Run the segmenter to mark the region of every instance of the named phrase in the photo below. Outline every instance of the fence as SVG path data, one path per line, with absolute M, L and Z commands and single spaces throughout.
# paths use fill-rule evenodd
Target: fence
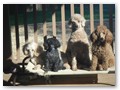
M 3 7 L 3 28 L 4 32 L 3 39 L 4 39 L 3 43 L 4 47 L 3 52 L 4 50 L 3 54 L 3 56 L 4 54 L 3 59 L 12 58 L 10 57 L 14 58 L 15 56 L 13 55 L 12 48 L 12 42 L 11 44 L 12 40 L 9 19 L 10 15 L 9 14 L 9 10 L 11 5 L 7 4 L 4 4 Z M 20 33 L 18 21 L 18 5 L 15 5 L 14 9 L 15 11 L 14 16 L 15 14 L 15 27 L 16 49 L 17 52 L 16 53 L 17 60 L 18 60 L 22 59 L 20 57 L 21 51 L 20 53 L 20 48 L 21 46 L 19 33 Z M 66 19 L 65 14 L 65 4 L 62 4 L 61 7 L 61 27 L 62 31 L 61 29 L 62 35 L 61 33 L 62 37 L 62 50 L 65 51 L 66 47 L 66 29 L 65 22 L 66 24 L 65 17 Z M 33 19 L 34 23 L 33 21 L 34 33 L 33 31 L 34 37 L 34 41 L 37 42 L 38 42 L 38 36 L 39 38 L 38 34 L 37 23 L 38 25 L 37 21 L 38 17 L 37 19 L 37 13 L 36 6 L 37 5 L 33 4 Z M 27 8 L 25 4 L 24 7 L 24 12 L 23 16 L 24 20 L 24 39 L 26 40 L 21 40 L 27 42 L 29 41 L 28 37 L 29 39 L 28 25 L 27 21 L 28 17 Z M 42 8 L 43 20 L 42 24 L 43 30 L 43 36 L 47 35 L 47 27 L 46 12 L 47 6 L 46 4 L 42 4 Z M 55 5 L 51 5 L 52 11 L 52 33 L 55 37 L 56 35 L 56 11 L 55 9 L 56 5 L 54 4 Z M 94 25 L 94 5 L 92 4 L 89 5 L 90 15 L 90 32 L 93 32 L 95 26 Z M 109 5 L 109 26 L 111 27 L 109 27 L 112 32 L 113 32 L 113 12 L 112 5 Z M 104 23 L 103 14 L 104 16 L 103 11 L 103 4 L 100 4 L 99 7 L 99 12 L 100 24 L 103 25 Z M 80 10 L 80 14 L 84 16 L 84 4 L 80 4 L 79 6 Z M 75 9 L 74 4 L 71 4 L 70 7 L 71 16 L 75 13 Z

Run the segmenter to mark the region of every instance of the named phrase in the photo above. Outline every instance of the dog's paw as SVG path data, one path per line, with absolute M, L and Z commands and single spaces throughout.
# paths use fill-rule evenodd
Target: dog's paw
M 96 71 L 96 68 L 92 67 L 90 67 L 90 71 Z
M 103 70 L 107 70 L 108 68 L 109 67 L 105 64 L 102 64 L 102 66 Z
M 53 70 L 54 72 L 58 72 L 58 70 Z
M 41 68 L 41 65 L 36 65 L 33 69 L 33 70 L 37 70 Z
M 98 70 L 103 71 L 103 69 L 102 65 L 99 65 Z
M 65 63 L 64 66 L 65 69 L 70 69 L 70 65 L 67 63 Z
M 103 70 L 108 70 L 108 68 L 107 67 L 103 67 Z
M 77 71 L 77 67 L 72 67 L 73 72 L 74 71 Z

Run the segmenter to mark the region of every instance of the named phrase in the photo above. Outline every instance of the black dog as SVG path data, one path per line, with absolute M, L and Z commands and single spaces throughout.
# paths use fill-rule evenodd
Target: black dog
M 60 43 L 56 38 L 54 35 L 53 38 L 48 38 L 48 40 L 46 35 L 44 38 L 44 44 L 43 45 L 46 51 L 46 57 L 44 65 L 45 65 L 45 71 L 52 71 L 57 72 L 59 70 L 63 69 L 63 61 L 61 60 L 59 52 L 57 48 L 61 47 L 60 46 Z

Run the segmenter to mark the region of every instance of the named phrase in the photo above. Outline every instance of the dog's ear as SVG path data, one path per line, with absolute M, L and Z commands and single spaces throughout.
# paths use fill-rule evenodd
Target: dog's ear
M 58 48 L 61 46 L 61 45 L 59 41 L 57 39 L 56 41 L 55 44 L 56 42 L 55 47 Z
M 105 39 L 106 37 L 106 42 L 111 44 L 113 40 L 113 36 L 110 30 L 109 29 L 105 30 L 107 31 L 106 35 Z
M 44 43 L 47 39 L 47 36 L 48 35 L 44 36 Z
M 25 56 L 26 55 L 27 56 L 29 54 L 27 49 L 28 45 L 29 44 L 25 44 L 22 49 L 22 50 Z
M 69 19 L 68 24 L 70 29 L 72 27 L 71 20 L 73 19 Z
M 47 38 L 47 34 L 45 37 L 44 35 L 44 41 L 43 45 L 45 50 L 49 49 L 48 48 Z
M 94 30 L 90 36 L 90 40 L 94 43 L 98 38 L 98 36 L 96 34 L 97 30 L 95 30 L 95 32 Z
M 39 56 L 43 51 L 43 48 L 39 45 L 37 45 L 36 48 L 35 52 L 35 56 Z
M 43 44 L 45 50 L 46 50 L 50 47 L 48 47 L 48 43 L 46 42 L 45 42 Z
M 54 39 L 56 39 L 56 36 L 53 36 Z
M 44 35 L 44 41 L 43 45 L 45 50 L 49 49 L 48 48 L 47 38 L 47 34 L 45 37 Z
M 55 48 L 59 48 L 61 45 L 59 41 L 58 42 L 58 38 L 57 40 L 55 36 L 54 38 L 55 40 L 54 44 L 55 42 Z
M 86 20 L 83 16 L 81 22 L 82 27 L 85 27 Z

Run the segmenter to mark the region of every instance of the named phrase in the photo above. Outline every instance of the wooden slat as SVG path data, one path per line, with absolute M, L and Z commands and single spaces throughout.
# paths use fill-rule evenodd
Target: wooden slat
M 96 74 L 92 74 L 94 75 L 63 75 L 53 76 L 49 76 L 48 78 L 40 76 L 41 77 L 37 77 L 34 79 L 29 80 L 31 79 L 29 79 L 23 80 L 24 77 L 27 77 L 24 75 L 22 75 L 18 76 L 16 80 L 18 81 L 16 82 L 18 82 L 22 85 L 43 85 L 41 86 L 45 85 L 54 86 L 55 84 L 55 86 L 59 85 L 63 86 L 67 85 L 68 86 L 74 85 L 78 84 L 76 85 L 80 84 L 78 85 L 83 84 L 94 84 L 98 82 L 98 75 Z M 33 77 L 36 75 L 27 75 L 28 78 L 29 76 Z M 49 82 L 45 82 L 48 81 L 49 80 Z
M 42 5 L 42 9 L 43 17 L 43 36 L 46 36 L 47 34 L 47 29 L 46 16 L 46 5 L 44 5 L 46 4 Z
M 74 4 L 72 4 L 70 5 L 71 9 L 71 16 L 73 16 L 74 12 Z
M 38 42 L 37 31 L 37 15 L 36 6 L 37 5 L 33 4 L 33 10 L 34 22 L 34 41 L 37 42 Z
M 112 33 L 113 33 L 113 17 L 112 19 L 113 15 L 113 6 L 111 5 L 109 5 L 109 28 Z M 113 49 L 114 49 L 113 46 L 113 41 L 112 44 L 111 44 Z
M 4 4 L 3 7 L 3 64 L 5 67 L 6 63 L 6 60 L 11 57 L 12 53 L 11 39 L 11 37 L 10 33 L 11 33 L 10 29 L 9 20 L 9 5 L 8 4 Z M 4 69 L 4 67 L 2 68 Z
M 113 17 L 112 19 L 113 15 L 113 6 L 111 5 L 109 5 L 109 27 L 112 33 L 113 33 Z
M 82 4 L 80 4 L 80 13 L 83 17 L 84 15 L 84 5 Z
M 19 32 L 18 19 L 18 7 L 19 6 L 15 5 L 15 27 L 16 39 L 16 43 L 17 55 L 17 60 L 21 59 L 20 58 L 20 45 L 19 36 Z
M 24 28 L 25 38 L 25 42 L 29 41 L 28 40 L 28 32 L 27 19 L 27 9 L 25 4 L 24 9 L 24 16 L 23 14 L 24 20 Z
M 99 7 L 100 11 L 99 9 L 100 13 L 100 25 L 103 25 L 103 4 L 101 4 L 99 5 L 100 9 Z
M 94 84 L 98 82 L 97 74 L 92 74 L 94 75 L 66 75 L 52 76 L 50 78 L 50 82 L 52 82 L 47 84 L 53 85 L 56 84 L 54 85 L 59 84 L 63 84 L 64 85 L 69 84 L 73 85 L 71 84 L 93 84 L 94 82 Z
M 55 5 L 53 5 L 52 9 L 53 7 L 52 16 L 52 26 L 53 32 L 53 36 L 56 36 L 56 16 Z
M 55 76 L 64 75 L 88 75 L 92 74 L 90 75 L 97 74 L 106 74 L 110 73 L 108 74 L 116 72 L 115 71 L 115 67 L 110 67 L 112 68 L 108 68 L 108 70 L 104 71 L 92 71 L 82 70 L 78 69 L 77 71 L 67 70 L 61 70 L 58 72 L 49 71 L 46 75 L 52 75 L 50 76 L 55 75 L 53 76 L 57 75 Z M 36 71 L 37 70 L 31 70 L 30 68 L 30 72 L 33 73 L 37 73 L 37 75 L 44 76 L 44 73 L 43 70 L 42 73 L 40 69 Z M 30 66 L 30 63 L 29 64 Z M 31 66 L 31 68 L 32 68 L 32 67 Z
M 64 48 L 62 48 L 64 52 L 66 48 L 66 36 L 65 23 L 65 5 L 62 5 L 61 8 L 61 13 L 62 25 L 62 41 L 63 45 L 61 46 Z
M 93 4 L 90 4 L 90 29 L 92 33 L 94 30 L 94 15 L 93 8 Z

